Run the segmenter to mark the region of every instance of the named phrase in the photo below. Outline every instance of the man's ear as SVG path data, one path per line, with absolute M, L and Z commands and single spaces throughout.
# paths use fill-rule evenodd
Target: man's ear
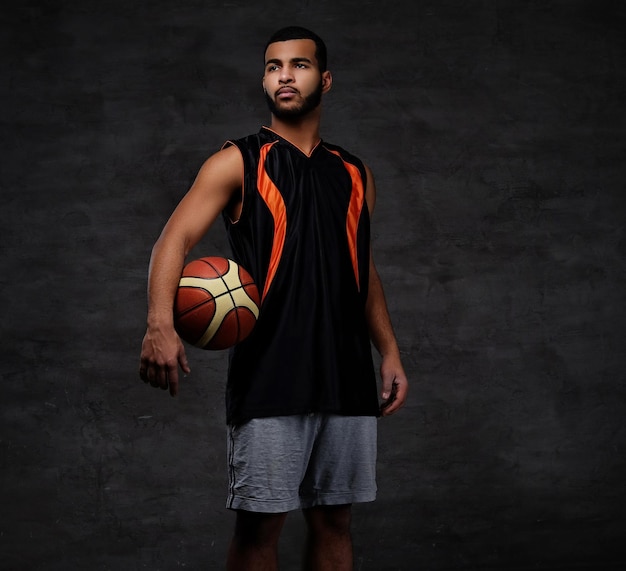
M 332 83 L 332 76 L 330 72 L 331 71 L 326 71 L 322 73 L 322 93 L 326 93 L 331 89 Z

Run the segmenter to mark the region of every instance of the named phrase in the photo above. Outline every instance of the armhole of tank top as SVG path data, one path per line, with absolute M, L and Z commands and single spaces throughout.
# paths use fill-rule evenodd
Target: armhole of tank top
M 228 211 L 223 212 L 231 225 L 236 225 L 240 220 L 244 212 L 245 200 L 245 158 L 241 149 L 233 140 L 228 140 L 222 145 L 221 150 L 225 149 L 231 146 L 235 146 L 239 151 L 242 156 L 242 160 L 244 164 L 243 169 L 241 180 L 242 180 L 241 191 L 241 207 L 237 219 L 233 219 Z

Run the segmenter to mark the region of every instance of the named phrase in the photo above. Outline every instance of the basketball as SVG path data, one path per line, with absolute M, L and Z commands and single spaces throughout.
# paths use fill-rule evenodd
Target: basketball
M 174 322 L 177 332 L 182 339 L 197 347 L 216 350 L 229 348 L 243 340 L 252 332 L 259 314 L 260 298 L 257 287 L 249 273 L 245 269 L 228 258 L 214 256 L 200 258 L 190 262 L 184 267 L 174 302 Z

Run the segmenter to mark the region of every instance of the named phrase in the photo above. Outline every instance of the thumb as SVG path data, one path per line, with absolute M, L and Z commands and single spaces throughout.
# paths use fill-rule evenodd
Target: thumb
M 393 382 L 395 379 L 395 374 L 388 372 L 381 368 L 382 388 L 381 396 L 384 401 L 390 398 L 393 388 Z

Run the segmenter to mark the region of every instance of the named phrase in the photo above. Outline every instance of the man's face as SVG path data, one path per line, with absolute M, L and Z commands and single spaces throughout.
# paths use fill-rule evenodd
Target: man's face
M 263 80 L 263 85 L 268 105 L 272 114 L 281 119 L 296 119 L 302 117 L 320 105 L 322 94 L 330 89 L 330 76 L 328 72 L 320 73 L 315 53 L 316 48 L 314 40 L 304 39 L 274 42 L 268 46 L 265 55 L 265 70 Z

